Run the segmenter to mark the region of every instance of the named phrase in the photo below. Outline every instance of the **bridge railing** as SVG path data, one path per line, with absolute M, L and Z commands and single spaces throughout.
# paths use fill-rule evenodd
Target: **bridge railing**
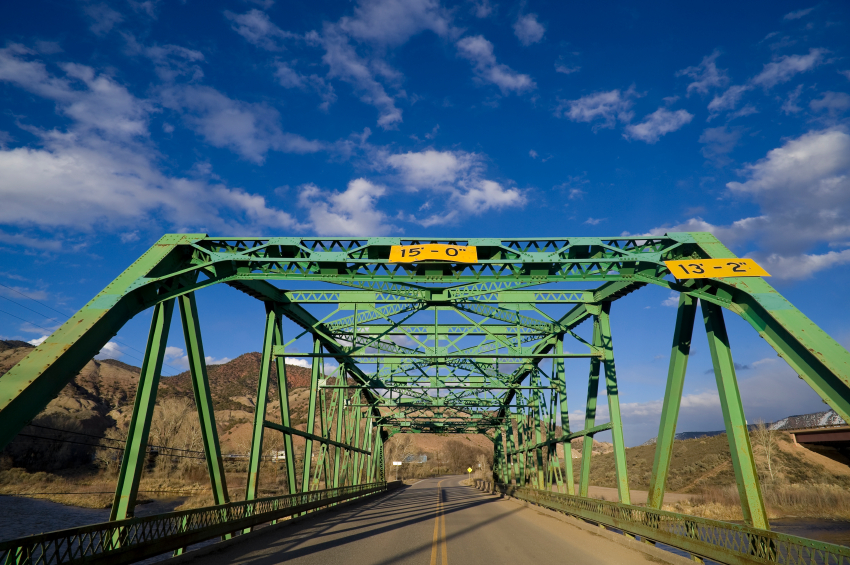
M 850 564 L 850 548 L 800 537 L 759 529 L 744 525 L 690 516 L 648 508 L 528 488 L 519 488 L 512 485 L 496 484 L 494 491 L 618 530 L 632 536 L 640 536 L 642 541 L 662 543 L 689 553 L 694 557 L 707 558 L 722 564 L 845 565 Z M 489 490 L 490 485 L 482 481 L 475 486 L 483 490 Z
M 307 511 L 394 488 L 394 483 L 373 483 L 273 497 L 263 498 L 158 515 L 90 525 L 0 542 L 0 563 L 20 565 L 60 565 L 81 563 L 117 565 L 136 562 L 150 557 L 177 550 L 208 540 L 242 532 L 261 524 L 300 514 Z

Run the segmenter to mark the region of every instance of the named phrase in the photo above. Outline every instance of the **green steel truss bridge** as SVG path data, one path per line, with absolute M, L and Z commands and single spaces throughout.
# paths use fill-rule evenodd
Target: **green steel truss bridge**
M 152 321 L 109 522 L 0 543 L 0 555 L 9 563 L 127 563 L 212 538 L 237 536 L 259 525 L 386 490 L 383 444 L 396 433 L 473 433 L 486 435 L 494 444 L 494 483 L 488 487 L 654 542 L 661 542 L 724 563 L 849 563 L 850 549 L 770 532 L 742 406 L 724 316 L 739 315 L 844 419 L 850 422 L 850 354 L 763 280 L 757 277 L 676 280 L 665 265 L 665 260 L 735 258 L 728 249 L 708 233 L 669 233 L 663 236 L 546 238 L 390 238 L 210 237 L 204 234 L 168 234 L 160 240 L 0 380 L 0 449 L 9 443 L 131 318 L 150 309 Z M 649 495 L 645 507 L 631 504 L 610 319 L 613 303 L 649 284 L 679 292 L 678 316 L 668 335 L 672 348 Z M 245 499 L 229 501 L 206 368 L 196 293 L 220 283 L 260 301 L 265 306 L 264 335 Z M 661 511 L 691 341 L 698 310 L 707 333 L 745 524 L 737 525 Z M 215 506 L 142 519 L 133 516 L 168 335 L 176 305 L 182 325 Z M 606 429 L 612 432 L 619 502 L 588 499 L 592 436 Z M 260 498 L 259 484 L 264 434 L 283 433 L 288 495 Z M 306 432 L 292 425 L 288 403 L 285 357 L 307 358 L 312 366 Z M 434 244 L 477 247 L 477 263 L 443 261 L 389 262 L 392 245 Z M 587 378 L 584 429 L 570 430 L 566 388 L 567 378 Z M 570 456 L 560 462 L 556 447 L 581 436 L 585 443 L 576 485 Z M 276 368 L 281 420 L 269 420 L 268 400 L 274 364 Z M 605 386 L 610 421 L 596 422 L 598 387 Z M 309 353 L 295 353 L 293 343 L 307 335 L 313 342 Z M 573 331 L 586 320 L 592 322 L 592 338 L 584 339 Z M 303 437 L 307 446 L 298 461 L 292 437 Z

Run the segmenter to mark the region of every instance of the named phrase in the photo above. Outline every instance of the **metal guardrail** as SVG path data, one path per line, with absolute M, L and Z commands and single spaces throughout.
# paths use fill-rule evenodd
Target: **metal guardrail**
M 106 564 L 117 565 L 135 562 L 211 539 L 237 533 L 255 526 L 332 504 L 387 490 L 399 486 L 393 483 L 371 483 L 367 484 L 238 502 L 158 515 L 90 525 L 0 542 L 0 563 L 22 565 Z
M 843 546 L 721 521 L 707 519 L 647 508 L 533 489 L 501 484 L 493 485 L 487 481 L 476 481 L 476 487 L 482 490 L 493 491 L 606 526 L 640 537 L 644 541 L 659 542 L 699 557 L 730 565 L 772 564 L 791 565 L 850 565 L 850 547 Z

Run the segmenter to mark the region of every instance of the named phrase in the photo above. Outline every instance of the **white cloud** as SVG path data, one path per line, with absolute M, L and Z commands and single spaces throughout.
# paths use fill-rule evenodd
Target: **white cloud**
M 205 86 L 177 86 L 164 89 L 161 93 L 161 101 L 164 106 L 181 113 L 186 124 L 212 146 L 228 148 L 255 163 L 262 163 L 269 150 L 276 150 L 292 153 L 310 153 L 320 151 L 325 148 L 321 142 L 308 140 L 300 136 L 282 131 L 279 126 L 280 118 L 277 110 L 263 104 L 253 104 L 231 99 L 213 88 Z
M 707 107 L 712 114 L 709 118 L 709 120 L 719 113 L 725 111 L 729 111 L 735 108 L 745 92 L 749 91 L 752 87 L 748 85 L 735 85 L 728 88 L 723 94 L 714 97 Z
M 675 76 L 686 76 L 694 79 L 687 87 L 687 95 L 690 96 L 693 91 L 703 95 L 708 93 L 710 89 L 719 88 L 725 86 L 729 80 L 725 70 L 716 68 L 716 60 L 720 53 L 717 49 L 711 55 L 705 56 L 699 65 L 686 68 L 677 72 Z
M 670 295 L 666 299 L 661 302 L 661 305 L 667 307 L 678 307 L 679 299 L 679 292 L 671 291 Z
M 406 42 L 413 36 L 425 31 L 431 31 L 442 37 L 447 36 L 451 31 L 450 16 L 437 0 L 366 0 L 358 3 L 354 10 L 354 18 L 343 17 L 338 26 L 350 36 L 359 40 L 390 46 L 398 46 Z
M 812 12 L 817 7 L 811 7 L 809 8 L 803 9 L 791 12 L 784 15 L 783 20 L 795 20 L 800 19 L 806 16 Z
M 0 208 L 0 223 L 20 227 L 65 228 L 86 232 L 95 228 L 113 230 L 144 224 L 159 231 L 161 221 L 174 230 L 205 229 L 229 231 L 247 226 L 267 225 L 277 228 L 298 226 L 288 213 L 267 206 L 264 198 L 218 184 L 163 174 L 156 165 L 158 155 L 147 145 L 149 113 L 155 110 L 151 103 L 136 98 L 112 79 L 98 74 L 92 68 L 71 64 L 59 65 L 65 76 L 53 76 L 41 62 L 27 60 L 33 52 L 14 45 L 0 50 L 0 79 L 56 103 L 58 110 L 73 121 L 67 131 L 27 129 L 40 139 L 41 148 L 23 147 L 0 151 L 0 196 L 5 204 Z M 214 129 L 216 116 L 206 109 L 213 105 L 202 97 L 190 103 L 203 106 L 192 119 L 198 120 L 198 127 L 218 143 L 238 142 L 231 123 L 230 136 Z M 235 111 L 228 115 L 226 103 L 219 104 L 221 122 L 239 122 L 238 111 L 256 108 L 231 102 Z M 296 149 L 299 142 L 280 134 L 264 143 L 282 148 Z M 215 100 L 230 100 L 209 90 L 196 92 Z M 261 151 L 263 140 L 259 138 L 254 147 L 255 155 Z M 254 125 L 248 124 L 267 132 L 270 125 Z
M 560 62 L 555 62 L 555 70 L 557 73 L 566 74 L 568 75 L 577 72 L 581 70 L 581 66 L 568 66 Z
M 257 9 L 253 9 L 244 14 L 238 14 L 228 11 L 224 12 L 226 18 L 232 22 L 232 29 L 252 44 L 263 49 L 271 51 L 281 51 L 285 49 L 284 40 L 295 38 L 296 35 L 281 29 L 269 19 L 267 14 Z
M 608 219 L 606 218 L 595 218 L 589 217 L 583 224 L 595 226 Z
M 781 110 L 786 114 L 793 114 L 798 113 L 803 110 L 797 103 L 802 92 L 803 86 L 802 84 L 796 87 L 793 91 L 789 92 L 788 96 L 781 106 Z
M 531 149 L 533 150 L 529 150 L 529 156 L 535 159 L 538 157 L 538 153 L 535 150 Z
M 275 63 L 276 68 L 275 75 L 280 85 L 286 88 L 295 88 L 303 90 L 311 89 L 316 91 L 323 100 L 319 107 L 323 110 L 327 111 L 330 105 L 336 101 L 336 95 L 332 85 L 323 78 L 315 74 L 306 75 L 298 72 L 291 63 L 287 63 L 279 61 Z
M 728 155 L 735 147 L 740 139 L 741 135 L 740 130 L 734 129 L 729 129 L 727 125 L 714 128 L 708 128 L 703 131 L 698 141 L 704 145 L 701 151 L 702 155 L 707 159 L 714 161 L 717 165 L 724 165 L 730 162 Z
M 481 18 L 485 18 L 491 15 L 494 11 L 493 7 L 489 0 L 472 0 L 473 6 L 472 12 L 476 17 Z
M 560 101 L 555 111 L 558 117 L 565 116 L 575 122 L 593 122 L 601 119 L 602 124 L 598 124 L 594 127 L 613 128 L 617 120 L 627 123 L 632 119 L 633 115 L 631 111 L 633 104 L 633 98 L 637 95 L 632 87 L 624 92 L 616 90 L 591 94 L 576 100 Z
M 486 211 L 511 206 L 523 206 L 526 200 L 524 195 L 517 188 L 508 188 L 497 182 L 484 178 L 484 167 L 481 157 L 475 154 L 458 151 L 438 151 L 430 149 L 425 151 L 391 155 L 385 159 L 388 166 L 397 171 L 401 182 L 408 190 L 426 190 L 444 194 L 442 198 L 449 213 L 435 215 L 425 220 L 414 220 L 429 225 L 438 225 L 452 220 L 459 209 L 474 214 L 480 214 Z
M 199 51 L 176 45 L 169 44 L 161 45 L 156 44 L 148 46 L 139 43 L 133 35 L 128 33 L 122 33 L 127 45 L 127 52 L 132 55 L 142 55 L 150 60 L 154 65 L 155 71 L 162 81 L 171 82 L 182 76 L 187 76 L 194 81 L 200 81 L 204 75 L 200 65 L 205 59 L 204 55 Z
M 822 269 L 850 261 L 848 250 L 811 253 L 812 248 L 823 245 L 845 246 L 850 239 L 850 150 L 850 135 L 842 129 L 828 129 L 808 133 L 787 141 L 780 147 L 769 151 L 765 158 L 745 166 L 740 173 L 748 180 L 726 183 L 731 194 L 748 198 L 759 204 L 759 215 L 738 220 L 727 226 L 713 225 L 699 218 L 692 218 L 684 223 L 663 231 L 710 231 L 728 245 L 758 244 L 758 251 L 751 253 L 773 276 L 784 278 L 805 278 Z
M 493 49 L 493 45 L 481 35 L 466 37 L 457 42 L 458 54 L 472 63 L 476 78 L 480 81 L 497 85 L 504 96 L 514 92 L 518 94 L 536 88 L 536 84 L 528 75 L 518 73 L 507 66 L 497 62 Z
M 516 21 L 513 26 L 514 32 L 522 45 L 527 46 L 541 41 L 546 31 L 544 26 L 537 21 L 537 14 L 532 13 L 521 16 Z
M 824 111 L 832 116 L 836 116 L 847 111 L 850 107 L 850 97 L 847 93 L 826 91 L 820 98 L 812 100 L 809 105 L 812 110 L 818 112 Z
M 636 139 L 652 144 L 656 143 L 662 136 L 675 131 L 687 124 L 693 119 L 693 115 L 684 110 L 671 111 L 664 108 L 660 108 L 644 118 L 642 122 L 626 126 L 626 133 L 624 137 Z
M 850 69 L 846 70 L 840 71 L 838 71 L 839 73 L 849 80 L 850 80 Z
M 778 84 L 789 81 L 795 75 L 804 72 L 810 71 L 824 62 L 824 55 L 828 52 L 824 49 L 820 49 L 810 48 L 808 55 L 796 55 L 784 56 L 772 62 L 765 65 L 763 70 L 760 74 L 753 78 L 751 82 L 757 86 L 761 86 L 766 90 Z
M 359 56 L 349 41 L 347 36 L 337 28 L 329 25 L 321 39 L 322 44 L 325 49 L 324 62 L 329 67 L 328 78 L 338 78 L 352 85 L 362 101 L 378 109 L 379 115 L 378 124 L 385 129 L 392 129 L 402 122 L 402 112 L 396 107 L 394 98 L 388 95 L 384 87 L 375 77 L 377 73 L 376 65 L 387 74 L 389 67 L 378 59 L 370 61 Z
M 376 201 L 387 192 L 384 186 L 374 184 L 366 179 L 361 178 L 350 181 L 345 192 L 324 191 L 312 184 L 302 186 L 299 195 L 299 205 L 308 210 L 311 225 L 318 235 L 383 235 L 394 230 L 395 226 L 388 224 L 386 215 L 376 208 Z
M 205 363 L 207 366 L 212 365 L 218 365 L 226 363 L 230 361 L 231 359 L 227 357 L 223 357 L 217 359 L 211 356 L 205 356 Z
M 415 189 L 424 188 L 434 190 L 450 190 L 459 177 L 479 167 L 479 158 L 474 154 L 459 152 L 430 150 L 391 155 L 386 158 L 387 163 L 401 174 L 403 182 L 409 187 Z
M 109 32 L 116 25 L 120 23 L 124 20 L 123 16 L 119 13 L 105 4 L 93 4 L 86 6 L 83 10 L 86 15 L 91 21 L 89 29 L 96 35 L 103 35 Z
M 40 336 L 42 337 L 36 338 L 28 341 L 26 342 L 32 345 L 37 346 L 44 342 L 49 336 L 45 335 Z
M 96 356 L 95 354 L 95 359 L 101 360 L 108 359 L 118 359 L 124 355 L 123 348 L 116 343 L 111 341 L 109 341 L 100 351 Z
M 307 368 L 311 368 L 311 363 L 307 359 L 298 357 L 285 357 L 285 364 L 290 365 Z
M 36 95 L 55 101 L 60 112 L 76 122 L 77 129 L 92 130 L 115 137 L 147 136 L 148 115 L 152 109 L 150 103 L 136 98 L 111 78 L 102 74 L 98 75 L 91 67 L 72 63 L 59 64 L 65 76 L 59 77 L 51 75 L 43 63 L 27 59 L 36 52 L 22 46 L 14 44 L 0 50 L 0 81 L 7 81 Z

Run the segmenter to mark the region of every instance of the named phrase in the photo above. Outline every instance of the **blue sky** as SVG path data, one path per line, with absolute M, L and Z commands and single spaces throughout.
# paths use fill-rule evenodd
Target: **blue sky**
M 850 342 L 845 286 L 850 260 L 850 60 L 847 53 L 850 10 L 846 2 L 694 3 L 593 3 L 405 0 L 342 2 L 208 1 L 8 2 L 0 19 L 0 255 L 0 336 L 35 341 L 91 298 L 164 232 L 195 231 L 219 235 L 357 235 L 542 236 L 609 235 L 711 230 L 738 254 L 754 257 L 774 275 L 770 282 L 842 344 Z M 654 436 L 675 312 L 664 292 L 651 288 L 618 303 L 612 313 L 630 444 Z M 728 316 L 748 417 L 770 419 L 826 408 L 741 321 Z M 216 361 L 260 348 L 262 308 L 223 288 L 199 295 L 207 352 Z M 707 348 L 699 340 L 691 363 L 680 430 L 722 427 Z M 103 354 L 138 364 L 149 320 L 147 313 L 130 322 Z M 183 368 L 180 332 L 175 326 L 167 373 Z M 584 365 L 575 372 L 571 404 L 577 411 L 584 395 Z

